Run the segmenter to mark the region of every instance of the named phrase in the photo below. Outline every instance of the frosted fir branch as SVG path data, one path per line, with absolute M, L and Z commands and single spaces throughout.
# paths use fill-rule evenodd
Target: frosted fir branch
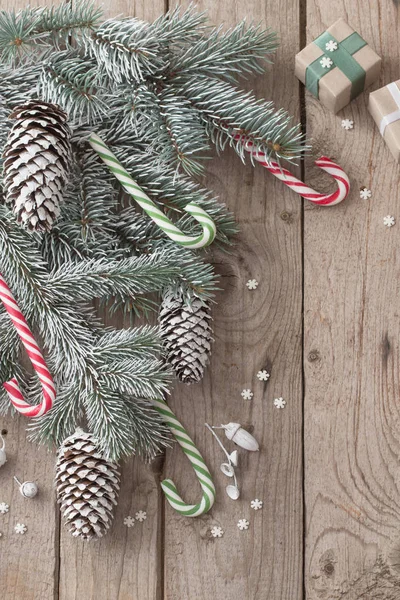
M 20 301 L 30 306 L 30 314 L 36 308 L 45 303 L 49 295 L 45 292 L 43 285 L 47 276 L 47 271 L 41 255 L 29 234 L 17 225 L 11 212 L 4 206 L 0 206 L 0 272 L 5 278 L 11 289 L 18 291 L 18 297 Z M 31 297 L 32 290 L 36 293 Z
M 132 427 L 132 439 L 130 442 L 133 448 L 133 453 L 139 455 L 147 461 L 153 460 L 158 455 L 167 448 L 171 447 L 172 443 L 170 430 L 163 420 L 162 416 L 156 411 L 148 400 L 141 398 L 129 398 L 126 403 L 126 408 Z
M 118 393 L 106 388 L 102 388 L 86 394 L 83 399 L 87 421 L 91 432 L 98 437 L 100 448 L 110 460 L 115 460 L 144 450 L 147 456 L 152 456 L 163 446 L 168 443 L 168 433 L 166 427 L 161 423 L 161 419 L 156 419 L 153 412 L 154 420 L 147 419 L 150 409 L 146 408 L 142 413 L 140 404 L 135 404 L 134 400 L 127 399 Z M 153 433 L 158 432 L 156 440 Z
M 9 64 L 13 65 L 20 60 L 23 59 L 36 49 L 41 50 L 46 46 L 46 34 L 39 32 L 37 28 L 39 20 L 39 14 L 37 10 L 28 8 L 17 12 L 0 10 L 0 59 L 3 64 Z
M 43 70 L 39 82 L 40 94 L 45 101 L 59 104 L 69 115 L 70 119 L 77 123 L 90 123 L 107 114 L 107 106 L 103 98 L 104 93 L 97 64 L 91 60 L 80 56 L 73 51 L 61 51 L 52 53 L 43 63 Z
M 108 387 L 114 391 L 118 391 L 129 396 L 138 396 L 140 395 L 149 399 L 155 399 L 168 392 L 172 377 L 171 372 L 162 361 L 158 360 L 119 358 L 121 359 L 99 367 L 98 372 L 99 380 L 100 384 Z
M 181 167 L 187 174 L 193 176 L 202 174 L 204 168 L 202 162 L 205 158 L 205 152 L 209 150 L 209 145 L 200 116 L 197 111 L 192 108 L 190 102 L 185 98 L 177 94 L 172 86 L 167 85 L 162 90 L 159 96 L 159 109 L 162 122 L 157 126 L 159 139 L 155 149 L 162 161 Z
M 83 36 L 88 54 L 95 58 L 111 80 L 117 83 L 144 81 L 146 77 L 151 77 L 164 70 L 166 66 L 166 59 L 160 51 L 160 46 L 156 36 L 149 28 L 148 24 L 135 18 L 127 18 L 122 20 L 110 19 L 101 24 L 97 30 L 89 35 Z
M 99 362 L 108 363 L 114 362 L 124 357 L 124 359 L 134 360 L 146 358 L 153 358 L 162 352 L 162 343 L 159 334 L 159 328 L 155 327 L 145 326 L 140 328 L 119 330 L 109 329 L 104 331 L 93 349 L 93 354 L 95 361 Z
M 118 83 L 131 82 L 143 82 L 146 78 L 157 76 L 164 72 L 168 65 L 168 54 L 171 49 L 195 41 L 204 31 L 205 14 L 194 11 L 193 5 L 182 11 L 179 7 L 160 16 L 157 20 L 150 24 L 134 18 L 116 19 L 110 19 L 101 24 L 97 30 L 89 35 L 84 36 L 87 51 L 96 58 L 111 80 Z
M 195 79 L 188 79 L 180 82 L 180 90 L 202 114 L 207 133 L 212 141 L 220 151 L 224 150 L 227 144 L 233 147 L 242 159 L 247 155 L 242 142 L 243 138 L 252 142 L 257 150 L 264 152 L 268 159 L 272 159 L 294 161 L 302 155 L 305 149 L 303 136 L 299 125 L 291 126 L 291 118 L 285 110 L 276 110 L 273 103 L 262 100 L 257 100 L 252 92 L 245 92 L 224 81 L 200 75 Z
M 59 301 L 48 283 L 48 273 L 43 262 L 42 257 L 28 233 L 13 223 L 8 212 L 4 207 L 0 207 L 0 270 L 14 294 L 23 313 L 31 327 L 36 325 L 44 340 L 44 344 L 49 354 L 49 362 L 55 374 L 63 373 L 66 378 L 75 376 L 76 372 L 85 368 L 85 358 L 90 343 L 91 313 L 88 309 L 78 309 L 63 299 Z
M 118 221 L 118 217 L 116 213 L 118 202 L 118 192 L 112 185 L 111 175 L 107 169 L 92 152 L 78 151 L 75 155 L 75 161 L 72 179 L 64 195 L 64 202 L 62 206 L 62 217 L 55 225 L 50 232 L 36 237 L 44 257 L 50 268 L 58 268 L 66 262 L 76 262 L 86 258 L 104 258 L 117 248 L 119 239 L 115 231 Z M 115 258 L 119 257 L 116 252 Z
M 243 21 L 231 29 L 224 32 L 221 26 L 210 31 L 207 36 L 190 45 L 180 54 L 176 54 L 171 58 L 170 71 L 174 78 L 178 78 L 180 73 L 187 77 L 201 74 L 213 77 L 221 77 L 235 83 L 238 75 L 261 74 L 264 70 L 263 62 L 270 62 L 267 57 L 276 51 L 278 44 L 276 33 L 268 29 L 262 29 L 260 25 L 247 25 L 246 21 Z
M 154 137 L 160 123 L 159 104 L 159 100 L 155 88 L 156 87 L 150 80 L 133 85 L 120 85 L 114 90 L 110 91 L 107 101 L 110 108 L 109 115 L 114 121 L 112 127 L 115 132 L 121 131 L 126 133 L 127 130 L 133 130 L 134 136 L 139 140 L 145 140 L 150 137 Z
M 0 65 L 0 95 L 4 100 L 11 112 L 13 108 L 32 98 L 37 97 L 37 80 L 41 71 L 41 65 L 29 63 L 22 66 L 13 68 Z
M 154 36 L 164 45 L 174 50 L 178 47 L 185 47 L 189 44 L 193 44 L 201 37 L 207 33 L 208 27 L 206 26 L 207 16 L 207 12 L 197 12 L 195 3 L 192 3 L 185 9 L 179 6 L 168 11 L 159 17 L 152 23 L 148 24 L 149 28 Z
M 66 2 L 58 6 L 35 8 L 28 8 L 18 11 L 0 11 L 0 58 L 3 64 L 15 64 L 33 54 L 39 57 L 51 46 L 58 48 L 62 44 L 69 44 L 71 35 L 80 36 L 84 31 L 93 29 L 100 19 L 102 12 L 94 3 L 83 0 L 72 3 Z
M 43 416 L 29 421 L 28 428 L 28 436 L 30 440 L 40 444 L 45 444 L 54 443 L 58 446 L 63 442 L 65 438 L 72 434 L 80 423 L 84 413 L 81 398 L 81 380 L 77 379 L 64 384 L 57 383 L 57 394 L 52 409 Z
M 227 209 L 226 205 L 218 201 L 211 192 L 205 189 L 184 174 L 177 174 L 174 169 L 167 165 L 160 169 L 156 160 L 138 148 L 132 153 L 132 146 L 124 145 L 126 140 L 120 140 L 121 146 L 112 146 L 113 151 L 124 166 L 130 173 L 135 180 L 153 200 L 163 205 L 167 215 L 177 221 L 176 225 L 189 235 L 198 230 L 198 225 L 192 218 L 185 215 L 182 209 L 190 202 L 194 202 L 206 210 L 217 226 L 217 241 L 224 243 L 238 230 L 233 215 Z M 123 213 L 120 217 L 124 218 L 129 216 Z
M 117 296 L 135 298 L 137 294 L 149 293 L 160 290 L 181 274 L 181 268 L 173 256 L 164 251 L 157 251 L 152 254 L 128 258 L 117 261 L 106 259 L 95 259 L 81 262 L 77 264 L 64 265 L 57 271 L 53 271 L 49 276 L 47 284 L 54 294 L 73 302 L 88 302 L 95 298 L 100 298 L 106 296 Z
M 35 26 L 37 32 L 41 34 L 46 34 L 57 48 L 62 43 L 69 44 L 71 36 L 78 37 L 86 30 L 93 30 L 98 24 L 102 16 L 102 9 L 93 2 L 86 0 L 74 0 L 74 2 L 64 2 L 56 6 L 44 7 L 36 10 L 36 14 L 37 20 Z

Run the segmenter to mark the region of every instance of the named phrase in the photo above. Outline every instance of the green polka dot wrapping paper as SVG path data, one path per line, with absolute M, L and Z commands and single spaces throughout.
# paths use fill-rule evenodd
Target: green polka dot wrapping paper
M 361 36 L 342 19 L 339 19 L 323 33 L 296 55 L 295 68 L 295 74 L 311 93 L 329 110 L 336 113 L 378 79 L 380 74 L 381 59 Z

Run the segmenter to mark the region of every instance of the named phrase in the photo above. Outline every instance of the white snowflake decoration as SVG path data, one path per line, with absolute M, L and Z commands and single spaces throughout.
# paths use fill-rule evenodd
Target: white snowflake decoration
M 259 510 L 263 508 L 263 501 L 258 499 L 253 499 L 250 504 L 252 509 L 257 510 Z
M 390 228 L 391 227 L 395 225 L 395 219 L 393 216 L 387 215 L 389 216 L 384 217 L 383 221 L 384 225 Z
M 3 502 L 1 502 L 0 505 L 0 513 L 3 514 L 7 513 L 9 510 L 9 505 Z
M 332 52 L 336 50 L 337 50 L 338 46 L 337 42 L 333 40 L 328 40 L 330 41 L 326 43 L 325 47 L 327 51 Z
M 212 537 L 216 538 L 220 538 L 223 536 L 224 532 L 221 526 L 213 526 L 211 529 L 211 533 Z
M 251 279 L 247 281 L 246 285 L 249 290 L 253 290 L 257 289 L 257 288 L 259 284 L 257 280 L 255 279 Z
M 353 120 L 347 119 L 343 119 L 341 123 L 342 128 L 346 129 L 344 130 L 349 130 L 353 129 L 354 125 L 354 124 Z
M 274 404 L 276 408 L 281 409 L 285 408 L 286 402 L 282 397 L 281 397 L 274 399 Z
M 137 512 L 136 511 L 135 517 L 137 521 L 142 522 L 146 520 L 147 518 L 147 514 L 145 511 L 141 510 Z
M 125 525 L 129 528 L 133 527 L 135 524 L 135 519 L 131 516 L 126 516 L 128 517 L 124 518 L 124 525 Z
M 242 396 L 244 400 L 250 400 L 252 399 L 254 394 L 253 393 L 250 389 L 243 389 L 242 393 L 241 391 L 241 396 Z
M 27 529 L 26 525 L 21 523 L 17 523 L 14 528 L 15 532 L 22 535 L 26 533 Z
M 370 198 L 371 198 L 372 194 L 371 190 L 370 190 L 365 187 L 364 188 L 360 190 L 360 198 L 366 200 Z
M 323 56 L 320 61 L 321 66 L 324 68 L 329 68 L 332 66 L 333 62 L 329 57 Z
M 261 381 L 268 381 L 269 377 L 270 379 L 270 374 L 265 370 L 260 370 L 257 374 L 257 378 Z
M 245 519 L 239 519 L 237 526 L 241 531 L 246 530 L 249 528 L 249 521 Z

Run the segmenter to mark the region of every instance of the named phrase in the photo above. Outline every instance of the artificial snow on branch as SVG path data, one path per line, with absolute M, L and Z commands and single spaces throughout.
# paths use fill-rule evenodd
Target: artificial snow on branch
M 263 151 L 266 160 L 295 161 L 305 150 L 299 125 L 293 125 L 287 111 L 275 108 L 270 100 L 259 99 L 239 87 L 240 76 L 261 75 L 277 46 L 276 33 L 259 25 L 242 22 L 230 30 L 207 25 L 207 16 L 191 7 L 169 11 L 150 24 L 132 17 L 102 20 L 96 4 L 82 0 L 56 6 L 0 12 L 0 151 L 3 174 L 0 180 L 0 270 L 41 347 L 58 392 L 52 410 L 29 424 L 30 434 L 35 441 L 61 443 L 81 425 L 89 431 L 103 455 L 113 460 L 137 452 L 150 459 L 169 443 L 168 429 L 152 404 L 171 390 L 172 373 L 187 383 L 200 381 L 207 363 L 212 341 L 211 310 L 217 284 L 210 250 L 199 253 L 177 246 L 158 225 L 168 218 L 184 237 L 198 236 L 201 226 L 185 209 L 190 203 L 206 212 L 216 230 L 215 244 L 228 248 L 237 228 L 231 211 L 197 180 L 207 166 L 212 145 L 219 151 L 231 145 L 243 160 Z M 0 306 L 0 378 L 4 382 L 16 373 L 25 397 L 35 405 L 41 392 L 38 382 L 22 365 L 21 343 Z M 94 135 L 101 139 L 132 181 L 146 194 L 160 221 L 154 222 L 123 189 L 119 181 L 87 143 Z M 161 306 L 160 327 L 132 327 L 121 330 L 106 326 L 101 317 L 122 308 L 133 322 L 136 315 L 144 316 Z M 63 128 L 56 125 L 65 110 L 71 145 L 66 152 Z M 0 392 L 0 410 L 5 413 L 9 407 L 5 394 Z M 98 313 L 92 300 L 99 299 L 106 312 Z

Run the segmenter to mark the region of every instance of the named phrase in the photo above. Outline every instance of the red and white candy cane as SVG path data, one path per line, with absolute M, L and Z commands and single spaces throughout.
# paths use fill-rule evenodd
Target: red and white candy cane
M 16 410 L 28 417 L 42 416 L 51 408 L 55 398 L 56 393 L 54 383 L 45 361 L 24 317 L 21 312 L 4 278 L 0 274 L 0 298 L 18 333 L 41 383 L 43 392 L 43 399 L 41 403 L 34 406 L 27 403 L 24 399 L 18 385 L 16 377 L 3 384 Z
M 253 149 L 253 143 L 248 141 L 243 141 L 244 148 L 251 154 L 253 158 L 285 184 L 302 197 L 318 205 L 331 206 L 342 202 L 348 195 L 350 188 L 350 183 L 347 175 L 341 167 L 330 159 L 324 156 L 315 161 L 315 164 L 323 170 L 333 176 L 337 183 L 337 190 L 330 194 L 325 194 L 319 193 L 291 174 L 287 169 L 283 168 L 275 161 L 271 161 L 267 159 L 264 153 Z

